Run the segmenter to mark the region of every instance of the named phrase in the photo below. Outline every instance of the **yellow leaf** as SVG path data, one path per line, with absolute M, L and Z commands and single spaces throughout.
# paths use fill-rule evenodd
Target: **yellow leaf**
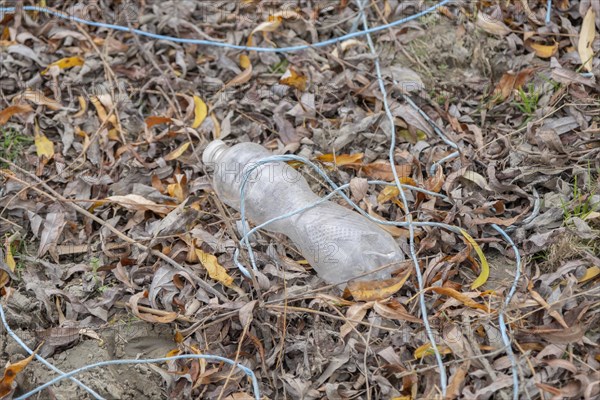
M 45 157 L 49 160 L 54 154 L 54 145 L 44 134 L 40 133 L 35 135 L 35 144 L 38 157 Z
M 195 118 L 191 128 L 195 129 L 199 127 L 206 118 L 208 114 L 208 109 L 204 101 L 198 96 L 194 96 L 194 110 Z
M 43 75 L 47 74 L 50 68 L 54 66 L 58 67 L 62 70 L 68 69 L 77 66 L 81 66 L 85 63 L 83 57 L 77 56 L 69 57 L 61 59 L 48 65 L 48 67 L 40 73 Z
M 222 266 L 218 263 L 217 258 L 213 255 L 205 252 L 200 249 L 195 249 L 196 254 L 198 258 L 202 264 L 206 269 L 210 277 L 228 287 L 233 287 L 233 279 Z
M 420 346 L 415 350 L 414 355 L 415 359 L 421 359 L 425 357 L 425 356 L 434 355 L 435 353 L 432 347 L 431 343 L 428 342 L 421 346 Z M 437 345 L 440 354 L 444 355 L 453 353 L 450 347 Z
M 5 262 L 8 266 L 12 272 L 14 272 L 16 267 L 16 263 L 12 254 L 11 246 L 7 239 L 5 243 L 6 247 L 6 251 Z
M 185 142 L 178 148 L 174 150 L 165 156 L 164 159 L 167 161 L 171 161 L 176 159 L 180 157 L 187 150 L 191 143 L 192 142 Z
M 479 257 L 481 265 L 480 264 L 481 270 L 480 274 L 477 278 L 471 285 L 471 289 L 475 289 L 485 284 L 489 277 L 489 265 L 485 256 L 479 245 L 475 241 L 464 229 L 460 229 L 461 234 L 464 236 L 468 243 L 472 245 Z
M 555 41 L 553 45 L 546 45 L 537 43 L 532 40 L 527 40 L 526 45 L 530 47 L 535 53 L 538 57 L 543 58 L 549 58 L 556 54 L 558 50 L 559 43 Z
M 345 295 L 352 295 L 352 298 L 357 301 L 371 301 L 384 299 L 391 296 L 400 290 L 410 275 L 412 270 L 409 269 L 403 276 L 386 280 L 368 281 L 353 281 L 349 282 L 345 290 Z
M 585 273 L 578 281 L 580 283 L 585 282 L 594 278 L 599 275 L 600 275 L 600 268 L 597 266 L 593 266 L 589 268 L 588 268 Z
M 331 154 L 324 154 L 316 157 L 316 159 L 322 162 L 333 163 L 338 166 L 343 166 L 349 164 L 356 163 L 362 160 L 364 155 L 363 153 L 357 153 L 353 154 L 343 154 L 339 155 Z
M 246 69 L 247 69 L 251 67 L 251 63 L 249 57 L 245 54 L 241 54 L 239 58 L 239 63 L 241 68 Z
M 288 86 L 293 87 L 301 91 L 305 91 L 307 84 L 307 77 L 299 73 L 290 66 L 288 69 L 280 79 L 280 83 Z
M 30 363 L 35 356 L 39 348 L 38 348 L 28 357 L 20 361 L 13 364 L 9 363 L 4 371 L 4 375 L 0 381 L 0 398 L 3 398 L 11 393 L 13 389 L 13 383 L 19 373 L 24 370 L 26 366 Z
M 578 44 L 578 50 L 584 70 L 591 72 L 592 68 L 594 52 L 592 46 L 596 35 L 595 26 L 595 13 L 591 5 L 584 18 L 581 28 Z
M 377 199 L 380 204 L 383 204 L 398 197 L 400 193 L 397 186 L 386 186 L 380 193 Z M 416 182 L 412 178 L 404 177 L 400 177 L 399 180 L 401 184 L 406 184 L 416 186 Z

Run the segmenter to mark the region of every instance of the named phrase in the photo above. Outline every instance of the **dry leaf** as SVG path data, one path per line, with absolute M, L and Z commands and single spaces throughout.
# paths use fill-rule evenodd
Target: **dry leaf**
M 250 34 L 247 41 L 247 46 L 253 46 L 253 35 L 258 32 L 263 32 L 263 34 L 266 32 L 272 32 L 276 30 L 281 24 L 283 20 L 283 17 L 274 15 L 269 17 L 269 20 L 262 23 L 257 26 Z
M 367 281 L 353 281 L 349 282 L 345 290 L 345 295 L 348 294 L 352 296 L 355 301 L 371 301 L 384 299 L 391 296 L 400 290 L 410 275 L 411 271 L 410 269 L 407 273 L 400 277 L 385 280 Z
M 38 348 L 28 357 L 20 361 L 13 364 L 9 363 L 5 369 L 3 377 L 0 381 L 0 399 L 3 398 L 11 393 L 13 389 L 13 384 L 18 374 L 26 368 L 36 355 L 39 348 Z
M 180 157 L 189 147 L 191 143 L 192 142 L 186 142 L 165 156 L 164 159 L 167 161 L 171 161 L 176 159 Z
M 481 286 L 486 283 L 489 277 L 489 265 L 485 256 L 479 245 L 475 241 L 464 229 L 460 229 L 461 234 L 464 236 L 467 241 L 475 250 L 479 257 L 481 270 L 480 274 L 472 284 L 470 289 L 475 289 Z
M 40 133 L 35 135 L 35 144 L 36 150 L 38 157 L 46 157 L 46 159 L 52 158 L 54 154 L 54 145 L 44 134 Z
M 363 153 L 347 154 L 343 154 L 337 155 L 329 153 L 330 154 L 324 154 L 316 157 L 317 160 L 328 163 L 333 163 L 338 166 L 342 166 L 354 163 L 360 162 L 364 155 Z
M 600 275 L 600 267 L 596 266 L 591 266 L 593 267 L 587 268 L 585 273 L 578 281 L 579 283 L 583 283 L 596 277 L 596 276 Z
M 584 18 L 581 28 L 578 44 L 578 50 L 584 69 L 590 72 L 592 71 L 594 51 L 593 50 L 592 45 L 594 41 L 596 33 L 595 28 L 595 13 L 591 5 Z
M 155 126 L 160 124 L 171 123 L 172 123 L 172 119 L 168 117 L 155 116 L 151 116 L 147 118 L 146 118 L 145 122 L 147 127 L 150 129 Z
M 207 271 L 210 277 L 228 287 L 233 287 L 233 279 L 222 266 L 218 263 L 217 258 L 213 255 L 205 252 L 199 249 L 195 249 L 196 254 L 201 263 Z
M 193 97 L 194 101 L 194 112 L 195 118 L 191 128 L 197 129 L 202 123 L 206 118 L 208 114 L 208 108 L 204 101 L 198 96 L 194 95 Z
M 48 66 L 45 70 L 41 72 L 41 75 L 46 75 L 51 67 L 56 66 L 62 70 L 72 68 L 76 66 L 81 66 L 85 63 L 83 57 L 77 56 L 72 57 L 67 57 L 52 63 L 48 65 Z
M 248 65 L 240 74 L 235 77 L 225 85 L 225 89 L 236 86 L 244 84 L 250 80 L 252 76 L 253 68 L 248 59 Z M 241 58 L 240 61 L 241 63 L 246 64 L 247 57 L 245 58 Z
M 525 40 L 525 46 L 531 48 L 539 58 L 549 58 L 553 56 L 558 52 L 559 43 L 555 41 L 553 45 L 547 45 L 538 43 L 531 40 Z
M 168 214 L 171 210 L 169 207 L 158 204 L 139 195 L 130 194 L 123 196 L 111 196 L 106 198 L 105 201 L 116 203 L 128 209 L 138 211 L 144 211 L 149 210 L 161 214 Z
M 421 346 L 420 346 L 415 350 L 414 355 L 415 359 L 421 359 L 427 356 L 436 354 L 430 342 L 428 342 Z M 444 345 L 439 345 L 438 343 L 437 347 L 440 354 L 444 355 L 452 353 L 452 350 L 448 347 Z
M 15 115 L 28 113 L 33 111 L 32 107 L 28 104 L 18 104 L 16 105 L 10 106 L 0 112 L 0 126 L 6 124 L 11 117 Z
M 423 320 L 412 315 L 400 304 L 395 304 L 395 307 L 376 301 L 372 309 L 378 314 L 384 318 L 389 319 L 403 320 L 419 324 L 423 324 Z
M 479 303 L 473 300 L 469 297 L 462 293 L 454 289 L 447 287 L 432 287 L 425 290 L 430 290 L 435 292 L 439 294 L 445 295 L 453 298 L 459 301 L 465 305 L 469 307 L 482 310 L 486 312 L 490 313 L 494 310 L 489 309 L 488 306 Z
M 375 161 L 375 162 L 362 166 L 361 170 L 368 176 L 374 179 L 378 180 L 393 181 L 394 179 L 392 168 L 390 163 L 386 161 Z M 412 169 L 410 164 L 402 164 L 400 165 L 396 165 L 396 171 L 399 178 L 404 178 L 408 177 L 411 173 Z
M 501 21 L 489 15 L 485 14 L 481 12 L 478 12 L 477 15 L 476 25 L 485 31 L 489 33 L 501 36 L 506 36 L 511 32 L 510 28 Z
M 5 241 L 5 250 L 6 248 L 5 262 L 8 266 L 11 271 L 14 272 L 16 268 L 16 263 L 12 254 L 12 252 L 11 245 L 7 238 Z
M 174 321 L 177 317 L 177 312 L 163 312 L 163 315 L 155 315 L 155 314 L 140 312 L 138 304 L 140 299 L 148 296 L 148 291 L 144 291 L 131 296 L 128 303 L 130 307 L 133 314 L 139 318 L 145 321 L 153 323 L 169 323 Z
M 346 336 L 362 321 L 366 314 L 368 310 L 373 307 L 373 302 L 362 303 L 362 302 L 353 305 L 349 307 L 346 313 L 346 322 L 341 326 L 340 330 L 340 334 L 343 339 Z
M 51 99 L 47 97 L 40 91 L 28 89 L 24 93 L 18 96 L 19 99 L 24 99 L 29 101 L 37 105 L 42 105 L 48 107 L 50 110 L 57 111 L 61 110 L 63 108 L 62 104 L 55 100 Z
M 293 87 L 301 91 L 305 91 L 307 86 L 307 77 L 299 73 L 293 68 L 289 67 L 282 77 L 280 79 L 280 83 L 288 86 Z

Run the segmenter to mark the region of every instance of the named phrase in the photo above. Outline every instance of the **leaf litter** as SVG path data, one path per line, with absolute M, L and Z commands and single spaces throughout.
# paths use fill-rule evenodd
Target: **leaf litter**
M 449 377 L 448 398 L 511 398 L 510 361 L 503 351 L 496 320 L 514 276 L 515 254 L 489 224 L 505 227 L 524 256 L 523 277 L 506 312 L 520 373 L 521 397 L 591 399 L 599 395 L 598 307 L 600 210 L 598 77 L 600 12 L 592 1 L 556 1 L 548 25 L 543 24 L 545 6 L 519 1 L 454 4 L 416 22 L 378 33 L 377 43 L 400 140 L 394 158 L 401 181 L 444 196 L 405 191 L 411 210 L 404 210 L 396 187 L 368 185 L 366 179 L 393 180 L 392 168 L 386 159 L 389 128 L 383 114 L 372 59 L 359 37 L 328 48 L 287 54 L 244 52 L 155 41 L 24 13 L 0 21 L 1 80 L 0 131 L 0 217 L 1 225 L 0 290 L 12 327 L 33 344 L 45 342 L 42 354 L 65 369 L 81 366 L 80 360 L 175 354 L 214 354 L 233 358 L 255 371 L 265 398 L 439 398 L 439 378 L 417 303 L 418 291 L 412 264 L 399 269 L 389 281 L 351 283 L 344 294 L 321 283 L 291 244 L 277 235 L 259 231 L 251 240 L 260 267 L 254 282 L 244 278 L 232 261 L 239 237 L 238 214 L 221 203 L 200 160 L 203 147 L 213 138 L 260 143 L 279 154 L 294 153 L 320 162 L 334 181 L 351 184 L 352 199 L 371 214 L 390 221 L 403 221 L 406 211 L 417 221 L 441 222 L 459 227 L 458 234 L 428 227 L 416 228 L 415 237 L 430 318 Z M 229 43 L 281 47 L 329 39 L 350 30 L 358 15 L 356 3 L 343 1 L 322 8 L 304 0 L 286 12 L 271 3 L 252 1 L 207 7 L 200 2 L 144 1 L 129 10 L 135 27 L 169 35 L 210 38 Z M 132 371 L 119 370 L 132 384 L 110 372 L 95 372 L 102 395 L 157 398 L 162 391 L 177 398 L 247 398 L 253 392 L 245 376 L 225 365 L 196 360 L 180 360 Z M 420 11 L 411 3 L 387 1 L 372 3 L 366 13 L 374 26 Z M 397 95 L 407 92 L 446 135 L 459 145 L 460 155 L 428 175 L 432 165 L 455 151 L 439 139 L 426 119 Z M 27 380 L 3 381 L 3 389 L 23 393 L 49 377 L 34 362 L 20 372 Z M 18 365 L 23 353 L 2 334 L 0 360 Z M 105 1 L 97 18 L 119 17 L 121 2 Z M 324 196 L 328 190 L 304 167 L 296 166 L 308 176 L 315 191 Z M 55 398 L 71 398 L 76 389 L 49 388 Z M 407 250 L 408 236 L 399 227 L 394 235 Z M 75 3 L 62 0 L 52 6 L 70 11 Z M 65 200 L 94 215 L 96 220 L 65 204 Z

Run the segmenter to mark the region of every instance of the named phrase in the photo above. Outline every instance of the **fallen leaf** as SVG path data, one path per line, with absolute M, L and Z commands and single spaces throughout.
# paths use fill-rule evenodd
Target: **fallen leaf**
M 480 12 L 477 13 L 476 25 L 485 31 L 489 33 L 501 36 L 505 36 L 512 32 L 509 27 L 505 25 L 502 21 L 489 15 Z
M 144 211 L 149 210 L 161 214 L 168 214 L 171 210 L 169 207 L 158 204 L 139 195 L 131 194 L 123 196 L 111 196 L 106 198 L 105 201 L 106 201 L 118 204 L 128 209 L 138 211 Z
M 531 48 L 539 58 L 549 58 L 553 56 L 558 52 L 559 44 L 558 42 L 554 42 L 554 44 L 550 45 L 540 44 L 530 39 L 525 42 L 525 46 Z
M 191 128 L 197 129 L 202 123 L 206 118 L 208 114 L 208 110 L 207 106 L 203 100 L 199 96 L 193 95 L 194 103 L 194 112 L 195 118 Z
M 333 163 L 338 166 L 342 166 L 354 163 L 360 162 L 364 156 L 364 153 L 347 154 L 343 154 L 337 155 L 331 153 L 327 154 L 324 154 L 316 157 L 316 159 L 322 162 L 329 163 Z
M 353 281 L 349 282 L 345 290 L 345 295 L 347 294 L 351 295 L 354 300 L 359 301 L 371 301 L 384 299 L 391 296 L 400 290 L 410 275 L 411 270 L 409 270 L 400 277 L 384 280 L 368 281 Z
M 16 268 L 16 263 L 13 256 L 12 252 L 11 245 L 7 238 L 5 241 L 6 254 L 5 257 L 5 262 L 8 266 L 11 271 L 14 272 Z
M 250 80 L 252 76 L 253 68 L 246 56 L 244 55 L 245 58 L 240 57 L 240 63 L 249 65 L 239 74 L 227 83 L 224 87 L 224 89 L 244 84 Z
M 32 361 L 36 354 L 38 350 L 36 349 L 30 356 L 20 361 L 13 364 L 9 363 L 5 369 L 3 377 L 0 381 L 0 398 L 3 398 L 11 393 L 13 389 L 13 384 L 18 374 Z
M 56 66 L 62 70 L 68 69 L 77 66 L 81 66 L 85 63 L 83 57 L 77 56 L 72 56 L 74 57 L 69 57 L 61 59 L 50 64 L 49 64 L 47 68 L 41 72 L 41 75 L 46 75 L 51 67 Z
M 36 150 L 38 157 L 46 157 L 46 159 L 52 158 L 54 154 L 54 145 L 44 134 L 40 133 L 35 135 L 35 144 Z
M 592 71 L 594 52 L 592 46 L 596 35 L 595 26 L 595 13 L 592 6 L 590 6 L 583 20 L 581 27 L 578 44 L 578 50 L 584 69 L 590 72 Z
M 393 181 L 394 177 L 390 162 L 384 161 L 375 161 L 375 162 L 362 166 L 362 171 L 368 176 L 374 179 L 378 180 Z M 397 174 L 399 178 L 405 178 L 409 176 L 412 170 L 411 166 L 412 165 L 408 164 L 395 165 Z
M 146 118 L 145 122 L 147 127 L 150 129 L 155 126 L 160 124 L 171 123 L 172 119 L 168 117 L 155 116 L 151 116 Z
M 578 280 L 579 283 L 583 283 L 594 278 L 599 275 L 600 275 L 600 267 L 596 266 L 592 266 L 592 267 L 586 269 L 586 271 L 584 275 L 579 279 Z
M 340 330 L 340 334 L 342 338 L 348 335 L 351 331 L 355 329 L 357 325 L 361 322 L 366 315 L 367 311 L 373 306 L 374 302 L 360 302 L 362 303 L 357 303 L 349 307 L 345 314 L 346 322 L 341 326 Z
M 140 299 L 148 296 L 148 291 L 143 291 L 131 296 L 128 302 L 128 306 L 129 305 L 133 314 L 139 318 L 145 321 L 153 323 L 169 323 L 174 321 L 177 317 L 177 312 L 163 312 L 163 315 L 157 315 L 140 311 L 138 303 L 139 303 Z
M 446 287 L 432 287 L 425 290 L 430 290 L 435 292 L 439 294 L 445 295 L 453 298 L 459 301 L 465 305 L 469 307 L 482 310 L 489 313 L 493 311 L 486 306 L 475 301 L 463 293 L 459 292 L 454 289 Z
M 165 156 L 164 159 L 167 161 L 171 161 L 176 159 L 180 157 L 189 147 L 191 143 L 192 142 L 186 142 Z
M 18 98 L 27 100 L 37 105 L 42 105 L 47 107 L 53 111 L 60 111 L 63 107 L 61 103 L 55 100 L 49 98 L 45 96 L 42 92 L 37 90 L 27 89 L 24 93 L 19 95 Z
M 481 286 L 486 283 L 489 277 L 489 265 L 485 256 L 485 255 L 478 244 L 475 241 L 464 229 L 460 229 L 461 234 L 464 236 L 467 241 L 475 250 L 480 260 L 480 264 L 481 270 L 480 274 L 472 284 L 470 289 L 475 289 Z
M 210 277 L 228 287 L 233 287 L 233 279 L 222 266 L 218 263 L 217 258 L 213 255 L 205 252 L 199 249 L 195 249 L 196 254 L 201 263 L 207 271 Z
M 6 124 L 11 117 L 15 115 L 23 114 L 28 113 L 33 111 L 32 107 L 28 104 L 19 104 L 10 106 L 0 112 L 0 126 Z
M 419 324 L 423 324 L 423 320 L 412 315 L 400 304 L 395 307 L 376 301 L 372 309 L 378 314 L 384 318 L 389 319 L 403 320 Z
M 239 58 L 239 61 L 240 67 L 244 69 L 251 68 L 251 63 L 249 57 L 245 54 L 241 54 Z
M 557 310 L 551 308 L 551 307 L 546 301 L 538 292 L 533 289 L 533 281 L 529 281 L 528 286 L 528 290 L 533 299 L 541 305 L 548 313 L 551 316 L 562 326 L 566 329 L 569 329 L 569 325 L 567 324 L 562 316 Z
M 421 346 L 420 346 L 415 350 L 414 355 L 415 359 L 421 359 L 426 356 L 435 355 L 435 352 L 430 342 L 428 342 Z M 449 347 L 442 345 L 437 345 L 438 350 L 440 354 L 444 355 L 453 353 Z
M 305 91 L 307 86 L 307 77 L 299 73 L 293 68 L 289 67 L 282 77 L 280 79 L 280 83 L 297 89 L 301 91 Z
M 268 21 L 263 22 L 256 27 L 250 34 L 247 41 L 247 46 L 253 46 L 253 36 L 255 33 L 262 32 L 263 34 L 267 32 L 272 32 L 278 29 L 284 19 L 280 16 L 273 15 L 270 16 Z

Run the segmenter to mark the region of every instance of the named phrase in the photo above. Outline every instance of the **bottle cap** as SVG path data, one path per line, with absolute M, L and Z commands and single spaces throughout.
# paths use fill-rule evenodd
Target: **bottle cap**
M 221 140 L 213 140 L 205 149 L 202 156 L 202 160 L 205 165 L 210 164 L 216 162 L 221 153 L 229 147 Z

